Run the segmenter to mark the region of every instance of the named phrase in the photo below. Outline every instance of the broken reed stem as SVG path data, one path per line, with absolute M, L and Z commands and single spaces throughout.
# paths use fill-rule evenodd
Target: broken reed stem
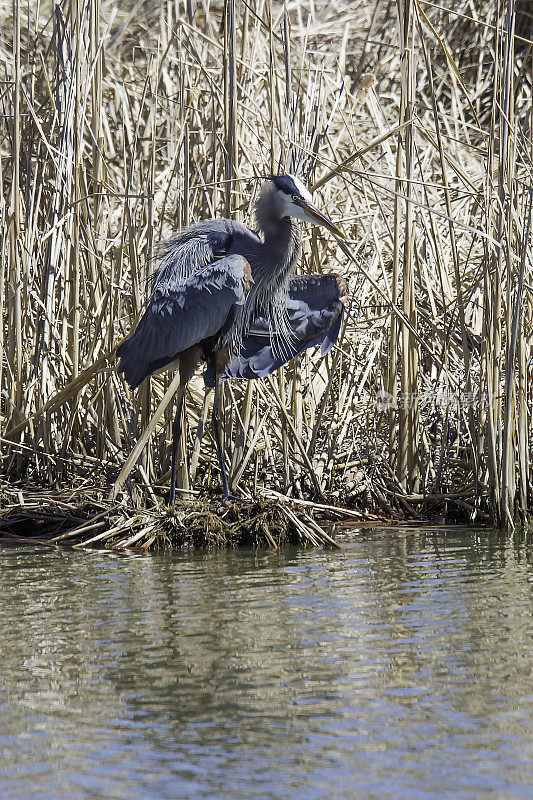
M 150 420 L 143 431 L 125 462 L 113 486 L 110 496 L 110 500 L 114 500 L 117 496 L 142 454 L 143 450 L 157 426 L 166 409 L 171 403 L 178 388 L 181 382 L 180 372 L 177 371 L 166 392 Z

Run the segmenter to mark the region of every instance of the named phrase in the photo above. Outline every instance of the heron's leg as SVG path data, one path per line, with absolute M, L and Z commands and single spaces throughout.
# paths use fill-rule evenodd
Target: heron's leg
M 173 508 L 175 504 L 175 490 L 176 484 L 177 462 L 178 450 L 182 429 L 181 421 L 184 396 L 185 395 L 186 383 L 182 381 L 179 386 L 176 412 L 173 424 L 173 440 L 172 451 L 171 472 L 170 495 L 170 504 Z
M 221 409 L 222 389 L 220 375 L 217 370 L 215 380 L 214 398 L 212 418 L 218 458 L 220 467 L 223 487 L 223 495 L 225 499 L 231 497 L 224 458 L 221 436 Z
M 173 424 L 173 438 L 171 472 L 170 497 L 170 505 L 174 507 L 175 499 L 178 449 L 182 430 L 182 412 L 185 393 L 187 384 L 194 373 L 202 357 L 202 351 L 200 347 L 194 346 L 179 354 L 179 362 L 180 382 L 177 397 L 177 404 L 176 413 Z

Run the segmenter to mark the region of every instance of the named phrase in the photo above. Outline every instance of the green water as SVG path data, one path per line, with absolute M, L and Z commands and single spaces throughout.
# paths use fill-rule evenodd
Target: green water
M 182 554 L 140 557 L 3 544 L 0 553 L 1 624 L 0 629 L 0 800 L 115 798 L 167 800 L 196 798 L 342 800 L 365 798 L 533 798 L 533 646 L 532 639 L 533 539 L 509 540 L 497 534 L 429 530 L 401 535 L 382 531 L 347 534 L 342 552 L 289 549 L 278 553 L 250 551 Z

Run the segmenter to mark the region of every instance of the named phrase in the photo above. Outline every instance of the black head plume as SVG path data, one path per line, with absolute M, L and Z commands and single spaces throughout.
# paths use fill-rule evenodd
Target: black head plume
M 288 175 L 274 175 L 269 178 L 274 184 L 278 190 L 282 191 L 288 195 L 293 195 L 295 194 L 299 196 L 301 195 L 301 191 L 296 184 L 292 176 Z

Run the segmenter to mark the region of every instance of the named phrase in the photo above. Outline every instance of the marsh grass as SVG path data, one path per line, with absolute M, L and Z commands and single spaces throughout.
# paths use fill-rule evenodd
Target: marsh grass
M 302 173 L 317 191 L 317 201 L 346 232 L 345 244 L 306 226 L 302 271 L 335 271 L 350 277 L 351 301 L 337 348 L 323 360 L 315 353 L 297 360 L 267 381 L 225 386 L 225 446 L 235 491 L 248 498 L 274 491 L 285 497 L 346 506 L 396 519 L 425 516 L 490 520 L 510 526 L 530 508 L 532 475 L 531 354 L 533 342 L 531 228 L 533 130 L 531 17 L 527 3 L 455 2 L 444 5 L 418 0 L 364 2 L 211 2 L 72 0 L 26 4 L 14 0 L 1 15 L 0 223 L 2 472 L 10 491 L 82 489 L 95 502 L 104 502 L 141 433 L 152 422 L 153 433 L 139 460 L 115 491 L 126 518 L 162 509 L 170 455 L 172 402 L 153 420 L 173 376 L 156 377 L 134 396 L 115 370 L 113 352 L 141 311 L 156 243 L 178 227 L 222 213 L 253 225 L 252 209 L 260 178 L 279 169 Z M 219 481 L 208 416 L 211 399 L 198 375 L 187 394 L 180 481 L 187 497 L 202 496 Z M 148 521 L 141 543 L 153 535 Z

